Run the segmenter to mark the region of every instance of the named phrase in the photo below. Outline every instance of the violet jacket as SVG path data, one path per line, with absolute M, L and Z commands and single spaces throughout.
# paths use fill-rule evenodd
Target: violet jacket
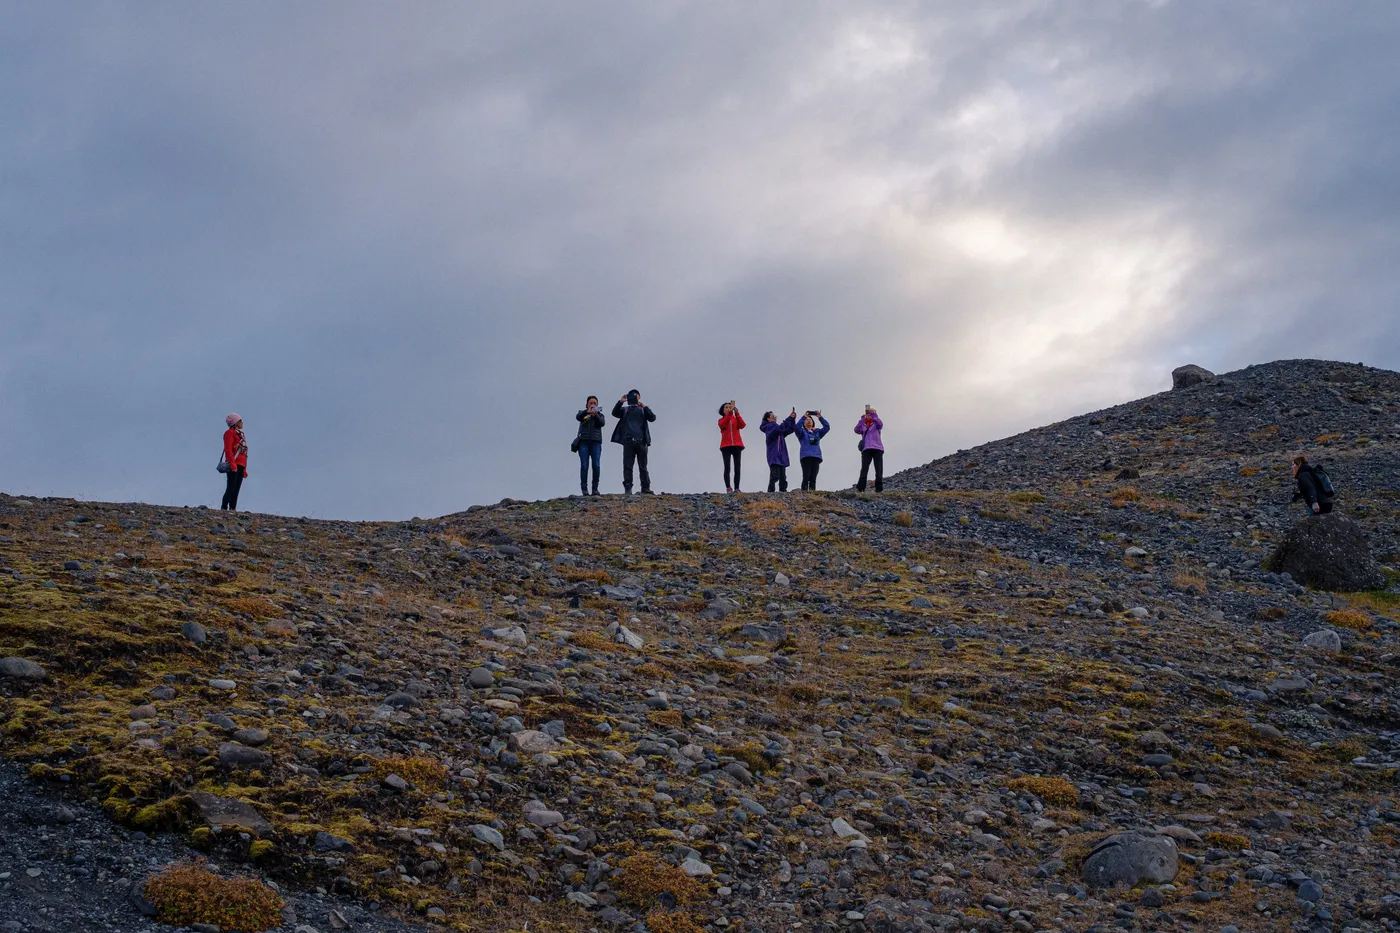
M 790 416 L 781 422 L 763 422 L 760 426 L 760 430 L 765 434 L 767 462 L 769 466 L 789 467 L 790 463 L 786 440 L 786 435 L 793 433 L 796 429 L 795 417 Z
M 823 457 L 820 446 L 820 440 L 830 429 L 830 423 L 823 417 L 819 419 L 820 426 L 809 432 L 799 421 L 794 431 L 800 442 L 799 458 L 813 457 L 819 460 Z
M 855 433 L 862 435 L 864 440 L 863 450 L 875 450 L 884 451 L 881 434 L 883 423 L 878 414 L 872 413 L 872 422 L 867 426 L 864 415 L 860 418 L 855 427 Z

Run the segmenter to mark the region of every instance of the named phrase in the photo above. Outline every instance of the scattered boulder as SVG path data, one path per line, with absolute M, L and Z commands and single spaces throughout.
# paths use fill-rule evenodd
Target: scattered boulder
M 191 791 L 188 796 L 204 819 L 211 827 L 220 828 L 231 827 L 265 839 L 272 834 L 273 826 L 250 805 L 243 801 L 198 791 Z
M 267 766 L 271 761 L 271 756 L 261 750 L 234 743 L 221 743 L 218 750 L 218 760 L 222 766 L 232 769 L 259 769 Z
M 1195 364 L 1189 364 L 1177 368 L 1172 371 L 1173 391 L 1215 380 L 1215 374 Z
M 1267 559 L 1263 566 L 1266 571 L 1289 574 L 1296 582 L 1315 589 L 1338 592 L 1351 592 L 1384 588 L 1386 581 L 1375 560 L 1360 526 L 1343 516 L 1334 514 L 1309 516 L 1289 530 L 1281 544 Z
M 27 659 L 18 657 L 7 657 L 0 660 L 0 679 L 10 679 L 28 681 L 42 681 L 46 675 L 45 669 L 37 663 Z
M 559 746 L 559 742 L 552 736 L 542 731 L 526 730 L 511 734 L 507 744 L 511 751 L 521 754 L 530 755 L 542 754 L 556 750 Z
M 198 622 L 191 620 L 183 623 L 180 630 L 184 637 L 194 644 L 201 645 L 205 644 L 208 638 L 208 634 L 206 628 Z
M 1308 647 L 1330 653 L 1340 652 L 1342 645 L 1340 634 L 1334 630 L 1325 628 L 1311 633 L 1303 638 L 1303 644 Z
M 1178 850 L 1175 842 L 1170 836 L 1130 832 L 1117 834 L 1100 842 L 1085 860 L 1082 873 L 1083 880 L 1091 887 L 1102 888 L 1120 885 L 1135 886 L 1141 883 L 1163 884 L 1174 880 L 1178 870 Z

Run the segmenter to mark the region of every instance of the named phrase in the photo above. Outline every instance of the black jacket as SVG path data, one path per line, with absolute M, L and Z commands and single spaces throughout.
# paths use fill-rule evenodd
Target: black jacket
M 649 406 L 625 406 L 621 400 L 615 405 L 612 414 L 616 422 L 611 438 L 612 443 L 624 444 L 630 442 L 641 443 L 648 448 L 651 444 L 649 423 L 656 421 L 656 416 Z
M 585 410 L 581 410 L 576 414 L 576 419 L 580 424 L 578 435 L 578 439 L 583 442 L 602 442 L 602 429 L 606 420 L 601 411 L 591 415 Z
M 1334 498 L 1323 493 L 1321 485 L 1317 480 L 1311 465 L 1307 465 L 1299 469 L 1296 478 L 1298 493 L 1294 496 L 1294 501 L 1301 497 L 1305 500 L 1310 508 L 1316 503 L 1329 501 Z

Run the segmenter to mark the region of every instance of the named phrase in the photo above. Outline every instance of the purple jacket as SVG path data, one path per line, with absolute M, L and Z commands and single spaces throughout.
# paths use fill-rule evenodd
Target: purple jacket
M 864 440 L 863 450 L 875 450 L 884 451 L 881 435 L 883 423 L 878 414 L 872 413 L 872 423 L 867 426 L 863 415 L 854 428 L 855 433 L 862 435 Z
M 820 447 L 820 440 L 830 429 L 830 423 L 823 417 L 818 419 L 821 425 L 810 432 L 801 422 L 798 422 L 795 431 L 800 443 L 799 458 L 811 457 L 820 460 L 823 456 Z
M 760 426 L 760 430 L 765 434 L 767 462 L 770 467 L 775 466 L 786 467 L 790 466 L 789 456 L 786 441 L 786 435 L 793 433 L 796 429 L 795 417 L 790 416 L 782 422 L 763 422 Z

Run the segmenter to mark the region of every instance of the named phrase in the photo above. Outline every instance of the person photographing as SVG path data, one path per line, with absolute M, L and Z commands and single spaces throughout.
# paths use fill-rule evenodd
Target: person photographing
M 628 391 L 615 405 L 612 414 L 616 422 L 611 441 L 623 446 L 623 476 L 624 492 L 629 495 L 633 492 L 634 465 L 640 476 L 642 494 L 652 494 L 648 463 L 648 452 L 651 442 L 649 425 L 656 420 L 655 414 L 642 400 L 638 389 Z
M 799 454 L 802 473 L 802 490 L 816 491 L 817 477 L 823 457 L 819 441 L 830 431 L 830 425 L 819 410 L 808 410 L 795 432 L 799 442 Z
M 884 450 L 881 434 L 883 423 L 875 409 L 867 404 L 863 415 L 855 427 L 855 432 L 862 437 L 858 446 L 861 453 L 861 468 L 857 488 L 860 493 L 866 491 L 869 469 L 873 463 L 875 470 L 874 492 L 883 493 L 883 458 Z
M 585 409 L 579 411 L 576 416 L 579 426 L 575 446 L 580 459 L 580 487 L 582 496 L 599 496 L 599 478 L 602 443 L 602 430 L 605 424 L 605 419 L 596 396 L 588 396 Z M 590 462 L 592 469 L 592 485 L 590 494 L 588 486 L 588 472 Z
M 740 431 L 747 426 L 733 399 L 720 405 L 718 425 L 721 437 L 720 451 L 722 455 L 724 480 L 727 493 L 740 492 L 741 461 L 744 446 Z M 733 482 L 731 487 L 731 462 L 733 469 Z
M 786 440 L 786 436 L 796 431 L 796 412 L 794 408 L 786 419 L 780 423 L 774 411 L 769 411 L 764 414 L 760 429 L 764 433 L 766 441 L 766 456 L 770 471 L 768 492 L 788 492 L 787 470 L 790 464 Z

